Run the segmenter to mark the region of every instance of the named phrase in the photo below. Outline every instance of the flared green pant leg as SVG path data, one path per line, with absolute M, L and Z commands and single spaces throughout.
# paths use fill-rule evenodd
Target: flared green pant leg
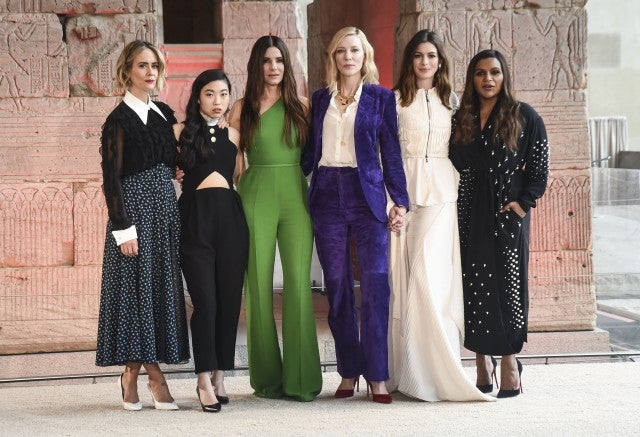
M 250 195 L 242 197 L 250 235 L 250 245 L 245 290 L 247 341 L 249 361 L 250 384 L 258 397 L 277 398 L 283 396 L 282 383 L 282 364 L 275 321 L 273 313 L 273 277 L 275 253 L 279 214 L 276 206 L 256 201 Z
M 299 199 L 293 192 L 293 198 L 281 206 L 278 234 L 278 242 L 283 270 L 283 317 L 282 321 L 283 341 L 283 387 L 285 395 L 293 397 L 301 401 L 312 401 L 323 388 L 314 311 L 310 283 L 310 271 L 313 242 L 312 225 L 306 205 L 306 198 Z

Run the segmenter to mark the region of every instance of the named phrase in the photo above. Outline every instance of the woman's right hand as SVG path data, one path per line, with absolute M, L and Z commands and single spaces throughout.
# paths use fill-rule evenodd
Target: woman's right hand
M 120 245 L 121 253 L 126 256 L 137 256 L 138 254 L 138 244 L 137 239 L 133 239 L 125 242 L 124 242 Z

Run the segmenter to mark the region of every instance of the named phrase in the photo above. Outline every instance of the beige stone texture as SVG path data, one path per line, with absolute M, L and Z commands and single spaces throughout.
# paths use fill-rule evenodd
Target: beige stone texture
M 530 301 L 529 330 L 538 331 L 591 330 L 595 328 L 595 319 L 596 303 L 591 254 L 589 250 L 565 250 L 557 251 L 531 252 L 529 267 L 529 297 Z
M 108 213 L 104 199 L 101 182 L 95 181 L 80 183 L 75 183 L 73 195 L 73 251 L 74 257 L 73 266 L 101 265 L 102 261 Z
M 67 45 L 69 52 L 70 89 L 72 96 L 112 96 L 120 93 L 115 87 L 114 79 L 117 59 L 125 45 L 133 40 L 140 39 L 155 43 L 157 42 L 157 18 L 152 14 L 121 14 L 100 16 L 96 15 L 83 15 L 70 18 L 66 24 Z
M 64 350 L 75 350 L 95 347 L 95 336 L 99 303 L 100 278 L 101 266 L 88 266 L 76 267 L 55 267 L 22 269 L 16 268 L 0 268 L 0 353 L 16 353 Z
M 92 1 L 70 0 L 40 0 L 36 1 L 14 0 L 6 0 L 0 4 L 0 13 L 20 13 L 51 12 L 57 14 L 67 14 L 71 15 L 84 14 L 105 14 L 128 13 L 147 13 L 156 11 L 156 0 L 102 0 Z
M 260 36 L 269 34 L 271 29 L 270 12 L 271 7 L 269 1 L 248 1 L 244 2 L 223 2 L 223 38 L 225 42 L 230 39 L 233 40 L 239 39 L 254 40 Z
M 0 214 L 0 237 L 2 241 L 0 248 L 0 267 L 32 267 L 70 265 L 73 261 L 72 189 L 70 184 L 58 183 L 22 183 L 18 184 L 2 184 L 0 188 L 0 202 L 2 206 Z
M 577 250 L 591 249 L 592 235 L 591 219 L 592 215 L 591 200 L 591 181 L 589 169 L 581 170 L 560 170 L 552 171 L 545 194 L 539 201 L 537 207 L 532 210 L 530 247 L 530 251 Z
M 84 181 L 88 178 L 98 178 L 101 173 L 100 167 L 99 146 L 101 127 L 106 117 L 118 102 L 118 98 L 74 98 L 64 99 L 42 98 L 40 99 L 19 99 L 21 110 L 16 109 L 14 105 L 5 99 L 0 99 L 0 181 L 51 180 Z
M 20 106 L 20 97 L 40 97 L 44 96 L 61 97 L 69 97 L 69 84 L 67 50 L 62 40 L 62 27 L 56 15 L 52 14 L 1 14 L 0 19 L 0 99 L 11 99 L 16 107 Z

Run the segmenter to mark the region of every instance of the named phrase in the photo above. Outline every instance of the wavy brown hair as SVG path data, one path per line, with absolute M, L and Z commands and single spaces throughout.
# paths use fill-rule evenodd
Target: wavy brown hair
M 141 40 L 134 40 L 126 45 L 120 54 L 116 63 L 116 71 L 115 78 L 117 91 L 126 91 L 131 84 L 130 76 L 134 60 L 143 50 L 148 49 L 152 51 L 156 57 L 158 64 L 158 76 L 156 82 L 156 90 L 162 90 L 165 84 L 165 74 L 166 64 L 162 52 L 154 45 L 149 42 Z
M 450 98 L 452 88 L 450 80 L 449 67 L 449 61 L 444 50 L 444 43 L 441 37 L 437 33 L 427 30 L 419 30 L 406 45 L 404 50 L 400 68 L 400 75 L 393 89 L 399 91 L 401 106 L 406 107 L 412 103 L 417 93 L 416 77 L 413 65 L 414 55 L 419 45 L 423 43 L 430 43 L 434 45 L 437 51 L 439 67 L 434 76 L 433 80 L 433 84 L 444 106 L 451 109 Z
M 515 99 L 510 72 L 505 58 L 498 50 L 484 50 L 472 57 L 467 70 L 465 87 L 459 108 L 455 116 L 456 126 L 453 140 L 453 144 L 470 144 L 474 139 L 474 130 L 475 126 L 474 117 L 480 110 L 480 101 L 474 86 L 474 76 L 477 63 L 481 60 L 489 58 L 496 58 L 500 64 L 503 76 L 503 83 L 494 109 L 495 113 L 494 131 L 495 137 L 501 139 L 511 151 L 515 151 L 517 147 L 517 141 L 520 134 L 522 123 L 519 116 L 519 102 Z
M 267 35 L 259 38 L 253 45 L 247 66 L 247 80 L 240 118 L 241 133 L 240 148 L 244 151 L 249 149 L 259 123 L 260 113 L 260 100 L 264 87 L 264 73 L 263 67 L 265 54 L 268 48 L 275 47 L 280 51 L 284 64 L 283 80 L 279 85 L 285 109 L 285 124 L 282 137 L 289 147 L 301 147 L 307 142 L 309 123 L 305 108 L 297 93 L 297 86 L 293 71 L 289 52 L 284 42 L 277 36 Z

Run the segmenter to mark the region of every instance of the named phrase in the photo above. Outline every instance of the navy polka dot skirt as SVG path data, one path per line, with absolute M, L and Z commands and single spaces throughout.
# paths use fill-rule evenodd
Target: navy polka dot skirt
M 189 345 L 184 296 L 179 258 L 180 223 L 175 192 L 171 179 L 174 170 L 162 164 L 151 169 L 123 178 L 122 183 L 125 208 L 138 234 L 139 256 L 127 257 L 122 254 L 112 234 L 112 225 L 110 220 L 107 225 L 103 264 L 96 361 L 97 366 L 123 365 L 128 362 L 152 363 L 159 362 L 171 364 L 187 362 L 189 358 Z

